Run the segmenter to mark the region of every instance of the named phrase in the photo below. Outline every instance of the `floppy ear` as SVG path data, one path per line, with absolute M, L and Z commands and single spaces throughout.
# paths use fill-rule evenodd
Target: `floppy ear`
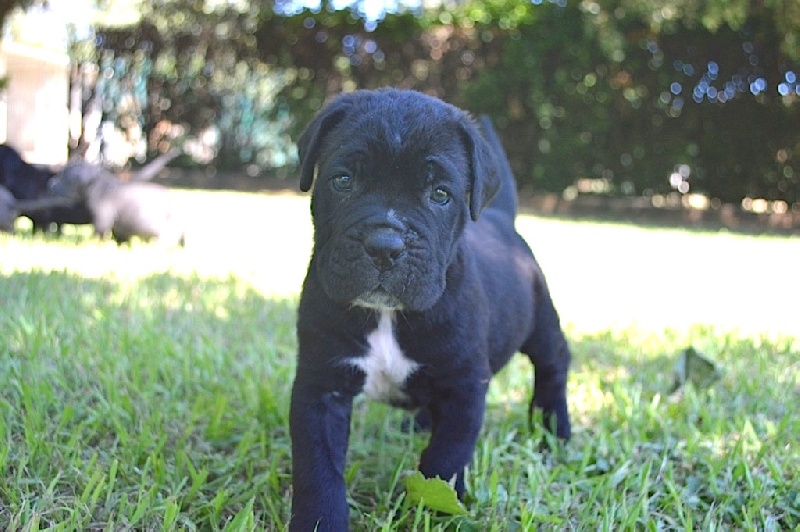
M 301 167 L 300 190 L 306 192 L 311 188 L 314 178 L 315 171 L 322 144 L 326 135 L 340 122 L 350 108 L 349 102 L 345 99 L 339 98 L 320 111 L 307 126 L 298 140 L 298 151 Z
M 470 202 L 470 212 L 472 220 L 477 220 L 481 212 L 491 201 L 500 189 L 501 182 L 497 172 L 496 162 L 491 148 L 471 120 L 466 118 L 462 124 L 462 132 L 469 156 L 471 189 Z

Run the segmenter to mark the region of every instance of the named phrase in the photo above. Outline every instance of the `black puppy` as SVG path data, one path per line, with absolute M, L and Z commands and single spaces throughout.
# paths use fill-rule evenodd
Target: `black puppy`
M 51 224 L 55 223 L 59 231 L 62 224 L 86 224 L 91 223 L 91 216 L 85 205 L 81 203 L 57 205 L 46 208 L 26 208 L 30 201 L 39 201 L 48 198 L 48 190 L 50 181 L 54 178 L 55 172 L 51 169 L 30 164 L 24 160 L 18 152 L 10 146 L 5 144 L 0 144 L 0 185 L 8 189 L 15 199 L 22 202 L 18 210 L 18 214 L 28 217 L 32 223 L 34 231 L 49 231 Z
M 528 355 L 535 365 L 534 405 L 542 410 L 545 421 L 561 439 L 571 436 L 565 391 L 570 353 L 542 273 L 527 245 L 513 228 L 516 206 L 515 186 L 502 148 L 491 129 L 484 137 L 466 114 L 451 105 L 416 92 L 388 89 L 342 94 L 315 117 L 299 140 L 302 191 L 314 185 L 311 208 L 315 229 L 314 247 L 299 306 L 297 328 L 299 353 L 290 414 L 293 460 L 292 530 L 346 530 L 349 512 L 343 475 L 353 396 L 363 391 L 372 398 L 417 411 L 431 423 L 431 437 L 418 466 L 425 476 L 452 480 L 459 495 L 464 493 L 463 471 L 471 459 L 482 424 L 489 379 L 519 350 Z
M 46 193 L 49 181 L 54 174 L 51 170 L 35 166 L 26 162 L 14 148 L 6 144 L 0 144 L 0 186 L 4 187 L 17 199 L 25 200 L 38 198 Z
M 110 232 L 118 245 L 127 242 L 134 236 L 146 239 L 156 238 L 167 244 L 184 244 L 184 229 L 177 213 L 175 203 L 168 189 L 156 184 L 145 182 L 123 182 L 101 167 L 80 161 L 75 161 L 68 164 L 51 182 L 50 190 L 53 195 L 73 198 L 77 202 L 85 205 L 91 214 L 92 221 L 96 234 L 101 237 L 106 237 Z

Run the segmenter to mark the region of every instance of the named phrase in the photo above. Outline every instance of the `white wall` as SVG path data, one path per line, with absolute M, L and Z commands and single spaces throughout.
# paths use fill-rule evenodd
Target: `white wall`
M 5 142 L 17 149 L 26 161 L 37 164 L 57 165 L 66 162 L 68 154 L 67 148 L 69 135 L 68 116 L 69 62 L 67 55 L 6 41 L 0 43 L 0 77 L 7 77 L 6 90 L 0 92 L 0 142 Z

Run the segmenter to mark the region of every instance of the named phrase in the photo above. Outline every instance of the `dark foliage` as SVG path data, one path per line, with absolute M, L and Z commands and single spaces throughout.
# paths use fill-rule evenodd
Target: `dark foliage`
M 246 9 L 207 9 L 203 2 L 184 0 L 151 1 L 138 27 L 99 33 L 100 61 L 124 66 L 118 78 L 146 79 L 140 122 L 150 134 L 163 119 L 195 131 L 212 124 L 222 131 L 217 165 L 234 167 L 285 164 L 292 138 L 326 99 L 340 91 L 389 85 L 423 90 L 478 113 L 489 113 L 499 128 L 520 184 L 537 190 L 559 192 L 578 183 L 593 183 L 595 191 L 618 195 L 701 192 L 725 201 L 739 202 L 746 196 L 797 202 L 800 179 L 800 44 L 800 10 L 792 0 L 765 2 L 665 2 L 656 6 L 640 0 L 607 0 L 592 2 L 496 0 L 469 3 L 451 10 L 387 13 L 378 23 L 366 21 L 356 4 L 350 9 L 332 10 L 326 2 L 320 10 L 287 13 L 281 4 L 276 11 L 254 2 Z

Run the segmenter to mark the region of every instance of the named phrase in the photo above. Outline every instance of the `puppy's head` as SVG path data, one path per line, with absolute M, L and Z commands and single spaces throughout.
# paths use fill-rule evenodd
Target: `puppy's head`
M 448 267 L 454 259 L 458 241 L 468 219 L 475 220 L 500 187 L 491 150 L 466 113 L 437 99 L 416 92 L 389 89 L 344 94 L 333 101 L 312 120 L 298 142 L 301 167 L 300 189 L 307 191 L 313 186 L 312 211 L 315 227 L 315 262 L 324 291 L 335 301 L 377 308 L 424 310 L 435 304 L 445 290 Z
M 71 161 L 49 182 L 49 190 L 51 195 L 62 196 L 78 199 L 83 199 L 88 189 L 97 181 L 101 179 L 115 179 L 110 173 L 101 167 L 84 161 L 77 160 Z

